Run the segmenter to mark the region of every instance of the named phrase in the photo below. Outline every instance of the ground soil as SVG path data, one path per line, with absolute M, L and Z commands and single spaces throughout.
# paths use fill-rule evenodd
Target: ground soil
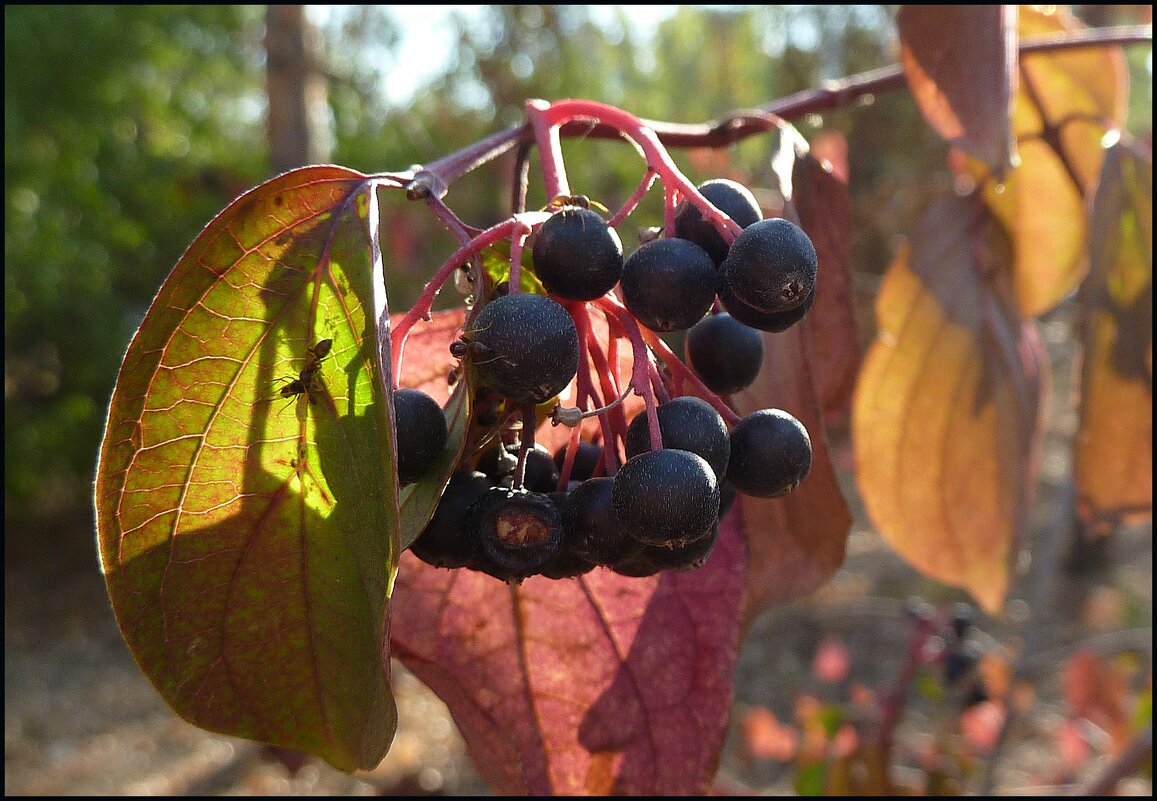
M 91 531 L 8 531 L 5 552 L 5 794 L 18 795 L 140 794 L 145 795 L 487 795 L 445 706 L 399 664 L 394 666 L 401 725 L 390 753 L 378 770 L 350 777 L 312 759 L 297 761 L 250 742 L 204 732 L 173 715 L 137 668 L 118 633 L 99 572 Z M 1099 749 L 1078 769 L 1068 770 L 1056 746 L 1056 730 L 1067 714 L 1059 673 L 1068 656 L 1084 644 L 1106 653 L 1135 652 L 1151 676 L 1152 624 L 1152 524 L 1121 531 L 1097 545 L 1073 546 L 1069 448 L 1075 424 L 1061 370 L 1047 436 L 1037 515 L 1033 519 L 1030 562 L 999 618 L 977 617 L 977 641 L 995 653 L 1014 653 L 1035 693 L 1030 707 L 1014 720 L 998 750 L 957 771 L 967 792 L 980 791 L 987 771 L 996 794 L 1070 794 L 1105 769 L 1110 758 Z M 799 695 L 811 693 L 839 702 L 846 687 L 818 683 L 810 666 L 819 642 L 830 634 L 849 648 L 852 681 L 884 691 L 896 680 L 912 625 L 902 612 L 907 598 L 917 596 L 942 608 L 967 597 L 926 579 L 902 562 L 873 530 L 856 496 L 848 452 L 835 442 L 844 487 L 855 514 L 846 563 L 818 593 L 767 612 L 754 622 L 744 641 L 737 668 L 735 713 L 720 765 L 718 788 L 721 793 L 792 794 L 793 766 L 772 759 L 752 757 L 739 723 L 751 709 L 767 708 L 789 724 Z M 916 696 L 905 708 L 897 733 L 895 776 L 902 783 L 918 785 L 926 773 L 919 756 L 954 717 Z M 1073 331 L 1065 321 L 1044 322 L 1045 339 L 1062 358 Z M 1117 787 L 1121 793 L 1151 795 L 1151 779 L 1131 776 Z

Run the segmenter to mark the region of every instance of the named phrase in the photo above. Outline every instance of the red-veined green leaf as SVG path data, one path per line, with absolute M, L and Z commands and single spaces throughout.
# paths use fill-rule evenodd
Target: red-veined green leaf
M 1084 288 L 1084 357 L 1082 367 L 1081 419 L 1076 443 L 1075 472 L 1078 491 L 1078 510 L 1087 529 L 1098 536 L 1110 533 L 1116 526 L 1152 516 L 1152 161 L 1119 144 L 1110 147 L 1092 209 L 1091 272 Z
M 995 175 L 1001 178 L 1014 161 L 1015 145 L 1011 129 L 1011 107 L 1016 78 L 1016 5 L 903 5 L 897 17 L 901 46 L 901 62 L 912 94 L 924 117 L 940 136 L 983 161 Z
M 388 599 L 398 557 L 399 508 L 390 407 L 380 364 L 389 365 L 384 289 L 378 237 L 375 185 L 360 173 L 337 167 L 310 167 L 284 174 L 244 194 L 209 224 L 174 267 L 129 346 L 113 396 L 98 466 L 95 497 L 101 562 L 117 622 L 138 663 L 168 703 L 183 717 L 203 728 L 311 752 L 342 769 L 373 768 L 387 751 L 397 723 L 388 672 Z M 330 339 L 333 347 L 309 375 L 309 348 Z
M 853 403 L 853 435 L 859 484 L 868 509 L 881 534 L 904 559 L 929 577 L 967 590 L 990 613 L 1001 607 L 1008 587 L 1015 544 L 1025 524 L 1035 472 L 1043 361 L 1034 329 L 1017 315 L 1000 280 L 1008 268 L 1008 245 L 974 197 L 948 199 L 933 207 L 887 272 L 877 302 L 879 334 L 866 356 Z

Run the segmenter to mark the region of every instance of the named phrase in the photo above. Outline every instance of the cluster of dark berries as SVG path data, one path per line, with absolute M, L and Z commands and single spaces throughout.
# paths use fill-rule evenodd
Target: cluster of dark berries
M 416 556 L 438 567 L 469 567 L 510 582 L 537 575 L 559 578 L 580 575 L 600 565 L 631 577 L 699 567 L 707 560 L 735 492 L 768 499 L 793 490 L 810 471 L 812 447 L 805 426 L 783 410 L 760 409 L 729 426 L 715 406 L 701 398 L 680 394 L 655 405 L 661 447 L 653 446 L 650 416 L 640 412 L 624 431 L 612 431 L 609 455 L 600 444 L 586 442 L 568 459 L 565 449 L 553 456 L 533 443 L 536 406 L 557 397 L 586 365 L 580 365 L 578 318 L 613 290 L 637 323 L 659 333 L 686 330 L 686 363 L 712 393 L 730 394 L 749 386 L 762 366 L 762 331 L 782 331 L 805 315 L 815 294 L 816 253 L 804 231 L 785 219 L 764 219 L 752 193 L 735 182 L 715 179 L 697 189 L 743 229 L 731 243 L 686 200 L 675 212 L 673 236 L 647 240 L 625 259 L 619 234 L 582 197 L 571 198 L 535 229 L 529 242 L 534 273 L 548 294 L 485 292 L 451 351 L 471 373 L 477 397 L 499 398 L 500 420 L 521 416 L 520 426 L 487 428 L 476 421 L 464 455 L 427 527 L 411 547 Z M 416 424 L 406 447 L 440 452 L 445 442 L 443 421 L 441 439 Z M 400 462 L 406 463 L 401 428 L 411 420 L 396 401 Z M 430 468 L 436 456 L 411 459 Z

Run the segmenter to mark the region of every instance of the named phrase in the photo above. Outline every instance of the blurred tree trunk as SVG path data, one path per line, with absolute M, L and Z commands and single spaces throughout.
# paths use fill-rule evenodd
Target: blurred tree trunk
M 303 5 L 268 5 L 266 13 L 267 92 L 269 101 L 268 130 L 272 169 L 277 173 L 308 164 L 329 162 L 331 152 L 331 139 L 328 128 L 327 85 L 322 66 L 322 45 L 320 33 L 309 21 Z

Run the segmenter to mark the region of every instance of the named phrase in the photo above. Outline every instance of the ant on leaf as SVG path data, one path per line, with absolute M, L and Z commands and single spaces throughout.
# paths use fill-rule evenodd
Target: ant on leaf
M 293 398 L 302 394 L 306 395 L 310 404 L 317 403 L 313 394 L 319 387 L 316 381 L 316 372 L 321 361 L 330 353 L 332 346 L 332 339 L 322 339 L 312 346 L 307 346 L 305 364 L 297 378 L 281 379 L 289 382 L 279 390 L 279 395 L 283 398 Z

